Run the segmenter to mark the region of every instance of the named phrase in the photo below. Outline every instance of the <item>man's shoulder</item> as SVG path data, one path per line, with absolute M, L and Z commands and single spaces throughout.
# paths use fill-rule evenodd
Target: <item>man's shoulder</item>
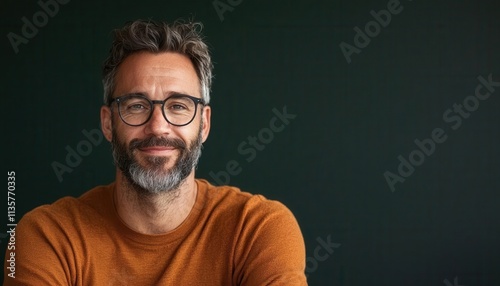
M 242 270 L 237 276 L 249 274 L 249 285 L 260 285 L 268 281 L 283 281 L 283 285 L 289 281 L 300 281 L 301 285 L 305 284 L 304 270 L 305 266 L 305 246 L 301 231 L 297 221 L 292 213 L 285 205 L 278 201 L 269 199 L 262 195 L 242 191 L 238 188 L 227 186 L 213 186 L 205 181 L 198 181 L 206 187 L 205 192 L 207 197 L 206 218 L 212 220 L 213 234 L 214 238 L 210 242 L 219 240 L 233 247 L 229 253 L 233 254 L 232 262 L 236 269 Z M 260 275 L 251 275 L 258 272 Z
M 216 186 L 203 179 L 197 179 L 198 184 L 203 191 L 207 199 L 208 208 L 213 207 L 222 211 L 226 211 L 238 212 L 243 215 L 268 215 L 272 213 L 283 213 L 292 214 L 287 207 L 279 201 L 270 199 L 261 194 L 255 194 L 250 192 L 244 191 L 237 187 L 224 185 L 225 186 Z
M 74 220 L 75 217 L 81 217 L 96 210 L 102 210 L 102 205 L 107 203 L 106 197 L 108 196 L 109 191 L 113 186 L 113 184 L 103 186 L 98 186 L 86 192 L 79 197 L 68 196 L 61 198 L 50 204 L 46 204 L 39 206 L 28 212 L 22 217 L 22 221 L 32 224 L 33 223 L 44 224 L 50 221 L 56 221 L 61 222 L 66 221 L 70 222 Z

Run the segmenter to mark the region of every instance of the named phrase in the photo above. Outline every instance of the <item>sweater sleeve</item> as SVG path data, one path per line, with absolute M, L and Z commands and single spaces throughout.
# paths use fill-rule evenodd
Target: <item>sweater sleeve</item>
M 8 276 L 9 270 L 5 270 L 4 279 L 4 285 L 9 286 L 20 285 L 27 286 L 45 286 L 70 285 L 72 284 L 69 278 L 70 268 L 68 262 L 71 256 L 71 251 L 68 251 L 68 247 L 62 245 L 69 245 L 68 238 L 64 236 L 63 225 L 58 225 L 50 216 L 44 206 L 42 206 L 26 214 L 19 222 L 15 230 L 15 234 L 16 242 L 14 251 L 15 253 L 15 278 Z M 10 256 L 10 250 L 7 249 L 6 258 Z
M 299 226 L 291 211 L 279 202 L 267 200 L 260 196 L 256 196 L 247 203 L 245 210 L 245 220 L 242 226 L 243 230 L 237 242 L 235 257 L 235 285 L 255 286 L 268 285 L 276 286 L 281 285 L 291 286 L 300 285 L 307 285 L 305 273 L 305 246 Z

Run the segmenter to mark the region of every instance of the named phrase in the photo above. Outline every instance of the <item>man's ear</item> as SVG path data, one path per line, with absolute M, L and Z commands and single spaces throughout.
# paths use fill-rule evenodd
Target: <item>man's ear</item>
M 101 127 L 104 137 L 110 142 L 111 142 L 112 136 L 112 114 L 111 110 L 109 106 L 103 105 L 100 111 Z
M 207 105 L 207 106 L 202 107 L 204 108 L 202 115 L 203 117 L 202 136 L 202 142 L 204 143 L 208 137 L 210 129 L 211 119 L 211 107 Z

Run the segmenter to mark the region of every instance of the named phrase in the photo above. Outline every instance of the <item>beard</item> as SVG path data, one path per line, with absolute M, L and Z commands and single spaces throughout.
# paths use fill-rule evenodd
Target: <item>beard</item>
M 178 138 L 152 137 L 154 136 L 143 139 L 133 139 L 127 148 L 125 143 L 120 142 L 114 127 L 111 142 L 113 156 L 115 164 L 121 171 L 134 190 L 140 194 L 145 195 L 149 195 L 167 193 L 171 193 L 174 197 L 180 186 L 185 180 L 196 166 L 201 155 L 202 143 L 201 123 L 200 128 L 196 137 L 189 146 L 182 140 Z M 156 146 L 173 147 L 180 151 L 176 161 L 170 169 L 165 169 L 165 166 L 172 158 L 160 156 L 149 156 L 145 157 L 145 166 L 142 166 L 134 156 L 136 150 L 140 148 L 151 147 Z

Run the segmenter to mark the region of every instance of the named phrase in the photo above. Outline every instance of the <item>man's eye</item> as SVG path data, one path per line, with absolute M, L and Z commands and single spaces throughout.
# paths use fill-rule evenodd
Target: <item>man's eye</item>
M 186 106 L 179 104 L 174 104 L 170 106 L 170 109 L 177 110 L 182 110 L 186 109 Z
M 146 108 L 141 104 L 133 104 L 135 105 L 131 105 L 130 104 L 129 109 L 141 109 Z
M 187 104 L 184 103 L 179 101 L 174 101 L 176 102 L 169 102 L 167 107 L 166 105 L 166 109 L 173 112 L 175 112 L 184 111 L 189 109 L 189 105 L 188 107 Z
M 147 111 L 148 109 L 148 107 L 143 104 L 137 103 L 135 104 L 131 104 L 127 106 L 127 111 L 132 112 L 140 112 Z

